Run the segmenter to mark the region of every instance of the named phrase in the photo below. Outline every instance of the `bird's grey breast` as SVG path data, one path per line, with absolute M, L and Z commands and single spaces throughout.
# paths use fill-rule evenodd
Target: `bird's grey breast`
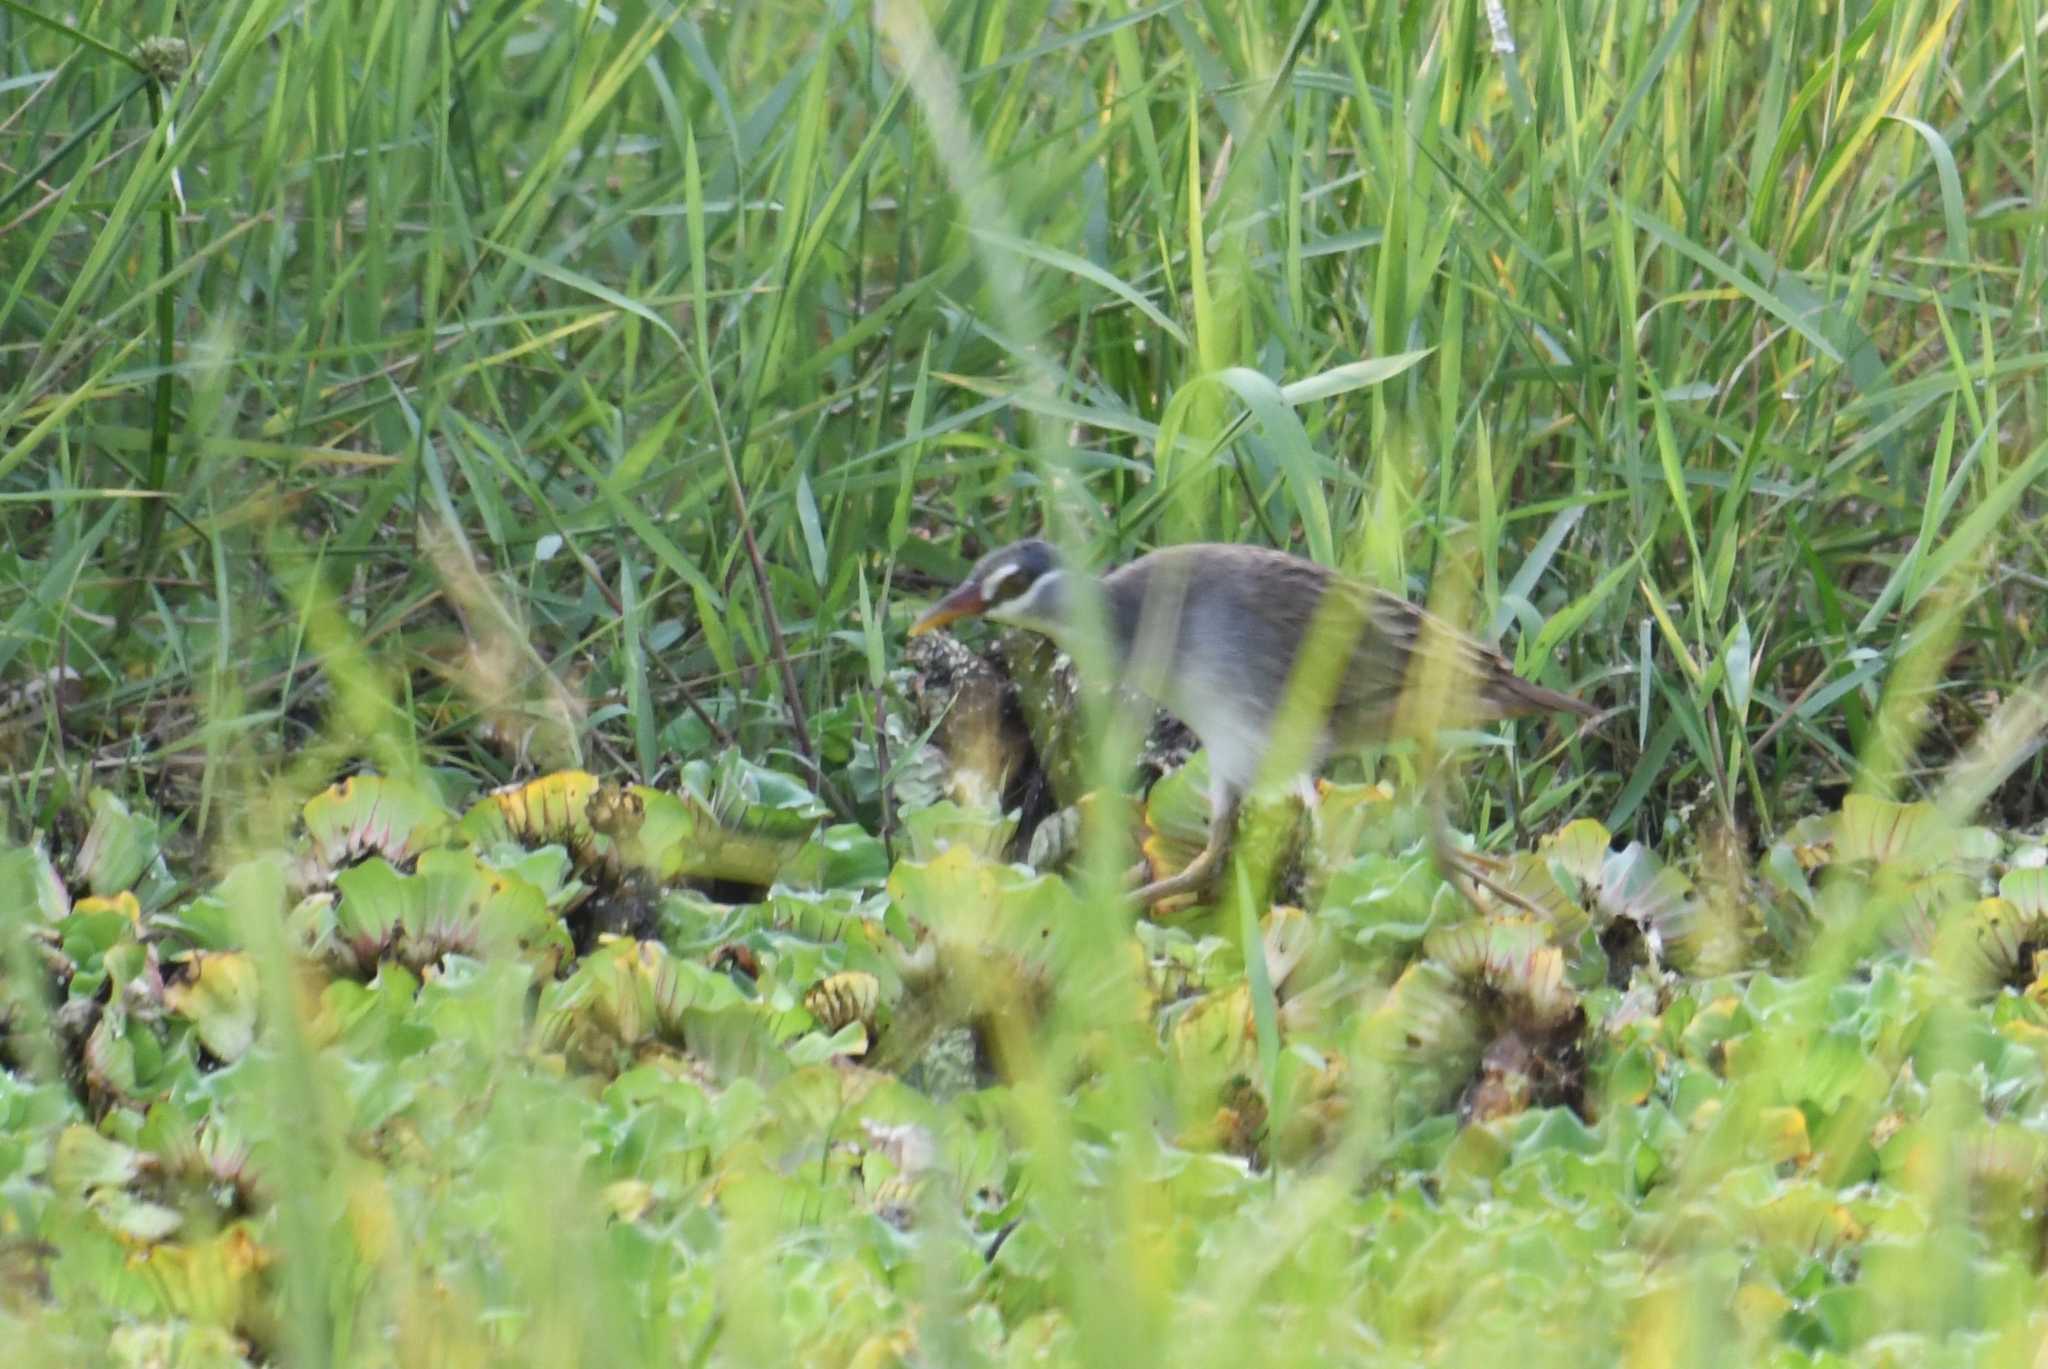
M 1123 683 L 1152 697 L 1187 724 L 1203 742 L 1215 782 L 1241 794 L 1252 785 L 1267 747 L 1273 718 L 1299 641 L 1299 624 L 1273 604 L 1261 602 L 1252 579 L 1201 567 L 1156 555 L 1127 568 L 1108 589 L 1120 640 L 1129 644 L 1123 663 Z

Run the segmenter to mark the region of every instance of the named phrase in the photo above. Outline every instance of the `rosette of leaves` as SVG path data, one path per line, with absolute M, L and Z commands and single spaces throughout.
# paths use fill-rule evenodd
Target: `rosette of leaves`
M 1424 942 L 1424 953 L 1447 968 L 1479 1007 L 1533 1032 L 1549 1032 L 1580 1014 L 1578 995 L 1566 982 L 1564 952 L 1550 940 L 1551 929 L 1532 916 L 1479 919 L 1432 933 Z
M 1886 1182 L 1873 1188 L 1951 1194 L 1967 1202 L 1972 1222 L 1994 1248 L 2037 1252 L 2044 1235 L 2044 1211 L 2048 1211 L 2048 1189 L 2043 1177 L 2048 1170 L 2048 1139 L 2030 1122 L 2007 1118 L 1958 1127 L 1934 1115 L 1888 1115 L 1877 1148 L 1879 1172 Z
M 668 885 L 682 880 L 727 881 L 766 889 L 808 844 L 829 811 L 800 782 L 727 751 L 716 762 L 694 761 L 683 767 L 681 791 L 670 793 L 645 786 L 607 786 L 586 772 L 561 772 L 487 794 L 462 820 L 460 833 L 475 842 L 513 841 L 529 846 L 555 842 L 569 851 L 580 874 L 614 887 L 629 872 Z
M 746 1075 L 768 1082 L 790 1069 L 782 1042 L 803 1030 L 802 1016 L 778 1014 L 771 1005 L 745 996 L 726 973 L 672 954 L 658 942 L 608 939 L 580 960 L 573 975 L 544 989 L 538 1015 L 540 1047 L 560 1054 L 578 1068 L 613 1077 L 633 1065 L 648 1064 L 709 1083 Z
M 850 1054 L 864 1056 L 885 1021 L 882 980 L 873 973 L 861 970 L 844 970 L 821 978 L 804 993 L 803 1006 L 824 1031 L 836 1035 L 851 1026 L 859 1026 L 863 1038 L 860 1048 Z
M 1464 848 L 1454 832 L 1427 833 L 1427 808 L 1393 803 L 1384 785 L 1320 787 L 1317 846 L 1330 864 L 1320 883 L 1318 913 L 1358 948 L 1364 963 L 1389 974 L 1410 961 L 1430 929 L 1469 915 L 1475 905 L 1483 912 L 1539 918 L 1557 944 L 1568 947 L 1574 975 L 1598 977 L 1599 946 L 1589 933 L 1593 916 L 1575 900 L 1582 891 L 1543 851 L 1496 855 Z M 1446 880 L 1431 848 L 1438 839 L 1457 847 L 1460 862 L 1484 877 L 1459 887 Z
M 134 1104 L 167 1089 L 181 1066 L 190 1067 L 190 1060 L 167 1041 L 163 1028 L 165 984 L 156 949 L 142 934 L 140 904 L 126 891 L 110 898 L 81 897 L 52 930 L 57 944 L 49 958 L 63 996 L 54 1018 L 60 1042 L 80 1067 L 89 1103 L 98 1111 L 121 1104 Z
M 293 912 L 291 922 L 306 946 L 338 974 L 367 980 L 387 958 L 422 974 L 451 954 L 478 957 L 514 955 L 528 961 L 545 978 L 572 952 L 568 934 L 550 903 L 549 891 L 566 883 L 566 862 L 545 852 L 524 854 L 514 868 L 498 868 L 472 850 L 445 847 L 420 853 L 413 873 L 405 874 L 380 855 L 335 874 L 333 891 L 309 896 Z
M 1213 936 L 1195 944 L 1194 972 L 1208 982 L 1208 990 L 1168 993 L 1157 1015 L 1163 1029 L 1169 1076 L 1185 1122 L 1180 1143 L 1191 1149 L 1218 1149 L 1263 1166 L 1271 1152 L 1294 1159 L 1319 1148 L 1344 1109 L 1342 1057 L 1330 1035 L 1347 1034 L 1359 986 L 1338 962 L 1334 936 L 1300 909 L 1282 905 L 1266 913 L 1257 945 L 1276 1007 L 1273 1023 L 1279 1052 L 1271 1081 L 1289 1101 L 1279 1135 L 1268 1135 L 1267 1065 L 1261 1058 L 1255 999 L 1238 945 Z M 1162 979 L 1157 957 L 1148 968 L 1155 991 Z
M 672 893 L 662 900 L 662 942 L 674 953 L 702 964 L 730 979 L 745 997 L 760 998 L 798 1027 L 802 1008 L 827 1032 L 837 1034 L 856 1020 L 869 1043 L 883 1030 L 902 985 L 895 966 L 902 945 L 887 924 L 904 925 L 882 897 L 851 889 L 804 890 L 778 885 L 763 902 L 729 905 L 685 893 Z M 863 1054 L 862 1045 L 842 1053 Z
M 64 999 L 56 1015 L 59 1042 L 73 1043 L 89 1099 L 99 1109 L 115 1105 L 140 1106 L 163 1096 L 196 1073 L 195 1044 L 216 1060 L 229 1063 L 245 1054 L 255 1038 L 257 993 L 253 965 L 242 952 L 185 952 L 162 957 L 161 942 L 144 931 L 139 905 L 130 893 L 110 899 L 83 898 L 58 925 L 55 953 Z
M 170 886 L 153 818 L 134 813 L 114 796 L 102 793 L 93 797 L 94 820 L 72 863 L 73 877 L 94 892 L 72 901 L 54 865 L 35 847 L 0 856 L 0 896 L 11 897 L 15 908 L 34 910 L 31 942 L 59 1000 L 52 1024 L 65 1069 L 76 1072 L 94 1109 L 142 1105 L 163 1095 L 196 1071 L 198 1047 L 223 1062 L 238 1059 L 252 1043 L 256 1024 L 254 974 L 246 957 L 231 950 L 225 905 L 189 918 L 193 904 L 175 913 L 146 913 Z M 205 944 L 193 929 L 204 924 L 215 948 L 203 953 L 180 947 Z M 32 1061 L 48 1039 L 43 1037 L 20 1053 Z
M 452 820 L 437 798 L 418 787 L 385 777 L 367 774 L 343 780 L 308 799 L 301 810 L 305 839 L 293 874 L 300 890 L 330 887 L 334 873 L 377 855 L 395 867 L 406 868 L 422 850 L 442 843 Z
M 974 1029 L 979 1054 L 999 1068 L 1013 1033 L 1033 1030 L 1049 1006 L 1054 970 L 1049 962 L 1055 926 L 1080 914 L 1074 894 L 1061 879 L 993 861 L 964 845 L 948 849 L 929 861 L 899 861 L 887 884 L 893 915 L 900 917 L 916 949 L 899 957 L 896 969 L 904 987 L 877 1063 L 880 1068 L 901 1069 L 913 1064 L 924 1048 L 950 1029 L 964 1025 Z
M 1631 841 L 1622 851 L 1612 850 L 1612 834 L 1595 819 L 1577 819 L 1544 841 L 1541 855 L 1556 886 L 1590 915 L 1592 929 L 1605 956 L 1608 982 L 1625 987 L 1635 966 L 1657 970 L 1668 964 L 1687 970 L 1695 968 L 1700 952 L 1698 907 L 1690 881 L 1675 870 L 1662 865 L 1643 844 Z
M 1372 1026 L 1386 1054 L 1410 1076 L 1409 1101 L 1427 1107 L 1454 1097 L 1461 1115 L 1472 1120 L 1493 1120 L 1536 1106 L 1579 1105 L 1584 1085 L 1584 1011 L 1578 992 L 1566 980 L 1566 957 L 1541 919 L 1527 916 L 1484 917 L 1431 933 L 1424 941 L 1424 958 L 1404 972 L 1375 1013 Z
M 49 1179 L 56 1192 L 80 1200 L 101 1226 L 132 1248 L 150 1245 L 173 1237 L 202 1238 L 255 1211 L 265 1200 L 250 1164 L 250 1149 L 216 1117 L 203 1114 L 195 1119 L 177 1106 L 161 1102 L 151 1106 L 141 1125 L 125 1127 L 126 1142 L 95 1128 L 74 1124 L 57 1133 L 50 1155 Z
M 1766 856 L 1765 877 L 1811 919 L 1847 917 L 1865 909 L 1873 898 L 1888 900 L 1895 908 L 1884 924 L 1891 942 L 1919 955 L 1932 948 L 1945 911 L 1975 902 L 2002 844 L 1996 834 L 1982 827 L 1956 826 L 1929 802 L 1904 803 L 1863 794 L 1850 794 L 1836 814 L 1810 817 L 1794 825 Z
M 2048 1007 L 2048 963 L 2040 958 L 2048 948 L 2048 869 L 2032 868 L 2007 871 L 2000 881 L 1998 896 L 1980 900 L 1959 916 L 1952 915 L 1936 935 L 1935 954 L 1946 963 L 1952 965 L 1968 988 L 1978 995 L 2005 989 L 2024 994 Z
M 600 833 L 592 821 L 591 808 L 603 787 L 596 776 L 584 771 L 560 771 L 491 791 L 472 805 L 457 827 L 457 836 L 481 848 L 510 844 L 530 849 L 554 845 L 565 849 L 580 875 L 614 881 L 619 875 L 618 838 Z M 644 819 L 644 803 L 636 786 L 631 799 L 609 794 L 597 804 L 600 816 L 616 826 L 636 834 Z
M 1973 1214 L 1998 1247 L 2039 1249 L 2042 1242 L 2044 1203 L 2048 1203 L 2048 1186 L 2044 1186 L 2044 1164 L 2048 1164 L 2048 1138 L 2028 1127 L 2006 1120 L 1966 1132 L 1960 1139 L 1960 1169 L 1967 1186 Z
M 261 1275 L 270 1258 L 254 1240 L 250 1222 L 239 1215 L 232 1185 L 208 1192 L 148 1149 L 115 1141 L 84 1125 L 73 1125 L 57 1135 L 50 1163 L 50 1182 L 60 1198 L 90 1214 L 93 1231 L 119 1254 L 96 1262 L 106 1276 L 95 1292 L 131 1315 L 183 1318 L 225 1326 L 247 1326 L 250 1316 L 260 1316 Z M 95 1241 L 81 1232 L 81 1244 L 89 1249 Z

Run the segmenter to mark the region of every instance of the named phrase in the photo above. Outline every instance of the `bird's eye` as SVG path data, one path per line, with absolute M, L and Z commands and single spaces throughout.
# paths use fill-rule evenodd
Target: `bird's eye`
M 982 596 L 985 603 L 994 604 L 1014 598 L 1027 587 L 1027 578 L 1013 564 L 1001 566 L 992 571 L 982 584 Z

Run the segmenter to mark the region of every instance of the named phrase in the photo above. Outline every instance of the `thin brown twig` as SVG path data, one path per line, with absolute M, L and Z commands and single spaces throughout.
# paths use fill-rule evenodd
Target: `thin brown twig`
M 1794 699 L 1790 701 L 1765 731 L 1751 746 L 1752 751 L 1761 750 L 1795 715 L 1799 706 L 1823 684 L 1827 682 L 1831 672 L 1823 671 L 1818 673 Z
M 736 743 L 733 735 L 705 709 L 689 685 L 666 659 L 651 655 L 692 714 L 702 723 L 715 741 L 723 748 L 735 747 Z M 579 568 L 589 582 L 610 607 L 614 618 L 624 625 L 624 606 L 590 556 L 577 548 L 574 552 Z
M 873 735 L 879 774 L 882 780 L 879 789 L 881 816 L 881 837 L 889 864 L 893 868 L 895 861 L 893 842 L 895 814 L 889 779 L 892 769 L 890 760 L 883 690 L 879 684 L 873 687 L 870 724 Z
M 798 750 L 822 792 L 830 787 L 815 753 L 804 709 L 762 555 L 751 524 L 751 516 L 733 450 L 721 421 L 715 425 L 728 485 L 760 605 L 769 633 L 771 650 L 783 686 L 785 706 Z
M 55 185 L 44 184 L 46 193 L 4 224 L 0 224 L 0 238 L 5 236 L 28 220 L 62 199 L 69 186 L 78 179 L 96 174 L 132 152 L 147 140 L 149 135 L 143 134 L 112 150 L 94 165 L 82 169 L 63 182 Z

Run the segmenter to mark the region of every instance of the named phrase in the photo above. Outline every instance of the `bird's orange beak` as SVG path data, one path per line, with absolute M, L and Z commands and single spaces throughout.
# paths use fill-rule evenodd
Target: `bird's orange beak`
M 971 580 L 958 587 L 933 606 L 913 624 L 908 633 L 909 637 L 916 637 L 935 630 L 960 618 L 980 614 L 988 607 L 979 584 Z

